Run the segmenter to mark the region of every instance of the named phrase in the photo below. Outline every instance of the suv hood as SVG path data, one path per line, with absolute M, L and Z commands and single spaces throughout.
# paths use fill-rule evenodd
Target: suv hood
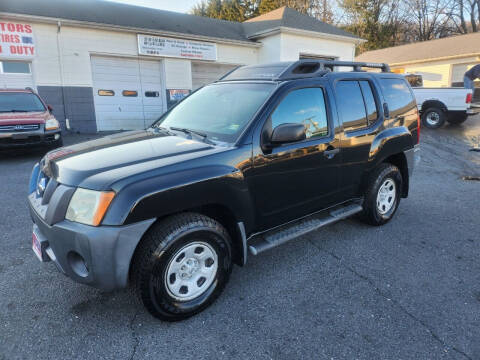
M 0 126 L 5 125 L 28 124 L 43 124 L 48 119 L 53 116 L 47 111 L 43 112 L 16 112 L 0 113 Z
M 187 138 L 150 130 L 133 131 L 116 134 L 70 146 L 60 148 L 50 152 L 42 159 L 41 166 L 43 172 L 50 177 L 55 178 L 57 182 L 67 185 L 99 190 L 111 189 L 114 183 L 123 179 L 180 162 L 194 159 L 204 155 L 224 149 Z

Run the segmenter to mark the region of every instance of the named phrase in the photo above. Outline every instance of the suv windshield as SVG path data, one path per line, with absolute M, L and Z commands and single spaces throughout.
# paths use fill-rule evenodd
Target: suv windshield
M 13 92 L 0 92 L 0 113 L 11 112 L 42 112 L 46 111 L 45 107 L 41 101 L 36 94 L 31 93 Z
M 220 83 L 207 86 L 192 94 L 159 120 L 156 125 L 161 127 L 193 130 L 204 134 L 211 139 L 223 142 L 234 142 L 255 113 L 266 100 L 275 88 L 275 84 L 263 83 Z

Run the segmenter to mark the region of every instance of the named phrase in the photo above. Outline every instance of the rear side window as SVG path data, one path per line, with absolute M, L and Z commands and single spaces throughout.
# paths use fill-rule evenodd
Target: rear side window
M 405 80 L 404 79 L 382 78 L 380 82 L 383 94 L 388 106 L 390 113 L 390 117 L 394 117 L 406 112 L 415 106 L 415 101 L 409 88 Z
M 336 86 L 337 103 L 345 131 L 352 131 L 367 127 L 368 125 L 365 106 L 360 85 L 358 81 L 339 81 Z
M 305 125 L 307 138 L 316 137 L 322 137 L 328 135 L 328 125 L 324 95 L 322 88 L 304 88 L 291 91 L 280 103 L 271 116 L 272 125 L 272 129 L 284 123 L 301 123 Z
M 365 80 L 361 80 L 363 81 L 359 81 L 359 82 L 362 92 L 364 98 L 365 106 L 367 113 L 367 117 L 368 123 L 369 125 L 373 123 L 377 120 L 377 106 L 375 100 L 370 83 Z

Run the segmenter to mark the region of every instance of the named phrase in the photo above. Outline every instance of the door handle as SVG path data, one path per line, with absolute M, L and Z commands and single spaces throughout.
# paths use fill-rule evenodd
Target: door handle
M 323 152 L 324 156 L 328 159 L 332 159 L 336 154 L 340 152 L 340 149 L 338 148 L 334 148 L 331 146 L 330 146 Z

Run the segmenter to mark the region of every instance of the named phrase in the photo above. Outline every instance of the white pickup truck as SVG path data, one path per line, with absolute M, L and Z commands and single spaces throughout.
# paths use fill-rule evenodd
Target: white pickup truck
M 447 121 L 452 124 L 460 124 L 467 120 L 468 116 L 476 114 L 480 108 L 471 106 L 473 94 L 471 89 L 461 88 L 430 88 L 422 87 L 423 83 L 421 75 L 413 74 L 404 75 L 412 87 L 421 117 L 423 125 L 429 128 L 439 128 Z

